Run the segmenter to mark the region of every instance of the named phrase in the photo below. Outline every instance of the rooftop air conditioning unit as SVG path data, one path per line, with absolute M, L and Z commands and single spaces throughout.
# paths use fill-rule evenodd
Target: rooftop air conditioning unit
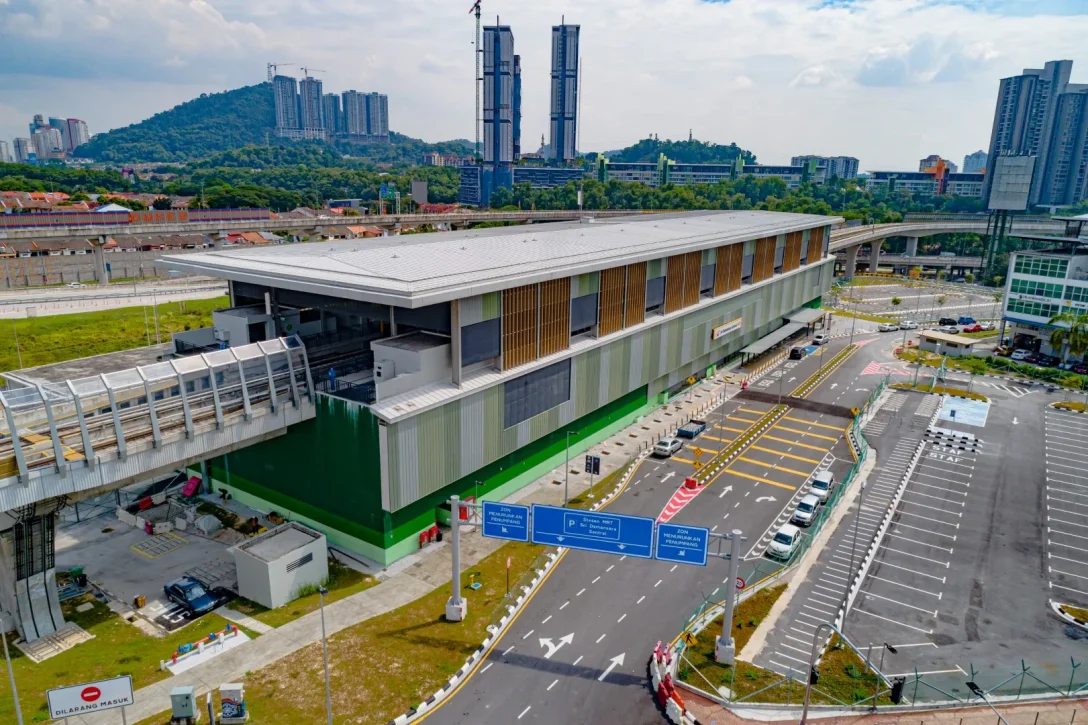
M 384 381 L 393 379 L 395 375 L 395 366 L 393 360 L 380 360 L 375 363 L 375 379 L 377 380 Z

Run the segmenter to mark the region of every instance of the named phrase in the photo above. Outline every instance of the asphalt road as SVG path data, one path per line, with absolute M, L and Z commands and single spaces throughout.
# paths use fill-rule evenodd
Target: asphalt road
M 705 568 L 570 550 L 563 557 L 474 673 L 437 709 L 424 716 L 432 723 L 588 722 L 598 720 L 636 725 L 662 722 L 647 690 L 646 661 L 656 642 L 673 638 L 703 600 L 722 600 L 729 586 L 727 562 L 713 557 Z M 720 533 L 740 527 L 754 547 L 785 511 L 789 511 L 810 473 L 826 462 L 845 469 L 851 461 L 827 456 L 840 442 L 847 421 L 793 408 L 786 419 L 760 437 L 744 456 L 713 479 L 701 493 L 671 519 L 676 523 L 704 526 Z M 693 468 L 690 447 L 672 459 L 643 461 L 626 490 L 608 507 L 608 512 L 657 517 Z M 707 417 L 715 426 L 697 444 L 709 450 L 734 438 L 754 423 L 772 405 L 731 398 Z M 867 362 L 859 350 L 809 398 L 849 406 L 863 400 L 869 393 L 857 381 Z M 786 395 L 847 343 L 841 338 L 791 368 L 782 367 Z M 741 576 L 749 574 L 764 561 L 755 556 L 742 565 Z

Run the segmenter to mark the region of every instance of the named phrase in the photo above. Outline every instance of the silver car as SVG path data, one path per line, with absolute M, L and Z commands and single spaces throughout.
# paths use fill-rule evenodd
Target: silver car
M 817 495 L 809 493 L 798 504 L 790 520 L 792 523 L 806 527 L 812 524 L 816 516 L 821 505 L 820 499 Z
M 669 457 L 680 450 L 683 446 L 683 442 L 678 438 L 666 438 L 658 441 L 655 445 L 653 451 L 654 454 L 661 457 Z

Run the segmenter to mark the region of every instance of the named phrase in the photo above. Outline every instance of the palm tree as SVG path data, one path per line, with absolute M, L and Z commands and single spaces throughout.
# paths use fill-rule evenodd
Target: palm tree
M 1048 341 L 1052 349 L 1062 349 L 1062 360 L 1064 363 L 1070 353 L 1078 357 L 1083 356 L 1088 350 L 1088 313 L 1072 310 L 1067 310 L 1050 318 L 1049 324 L 1058 326 L 1051 331 Z

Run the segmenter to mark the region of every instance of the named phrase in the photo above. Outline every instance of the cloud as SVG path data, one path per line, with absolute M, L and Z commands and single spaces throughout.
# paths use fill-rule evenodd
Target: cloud
M 842 80 L 840 74 L 824 64 L 819 64 L 806 68 L 796 75 L 790 83 L 790 87 L 799 87 L 806 88 L 823 87 L 838 83 Z
M 967 81 L 987 68 L 999 55 L 990 41 L 966 42 L 957 34 L 951 34 L 939 40 L 928 32 L 908 42 L 890 46 L 879 46 L 870 48 L 856 75 L 857 82 L 863 86 L 882 87 L 895 87 L 934 82 Z

